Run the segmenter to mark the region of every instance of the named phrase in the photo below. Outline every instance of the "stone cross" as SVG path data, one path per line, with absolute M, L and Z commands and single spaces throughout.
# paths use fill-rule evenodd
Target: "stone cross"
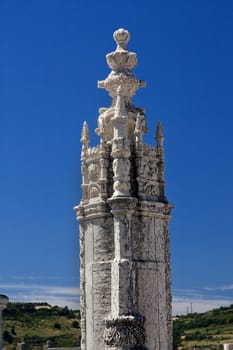
M 90 141 L 88 125 L 84 122 L 81 139 L 82 145 L 81 159 L 82 163 L 82 199 L 80 205 L 74 208 L 80 225 L 80 272 L 81 342 L 81 350 L 172 350 L 170 264 L 169 227 L 170 214 L 172 206 L 165 197 L 163 131 L 161 122 L 158 122 L 156 133 L 156 145 L 152 146 L 143 143 L 143 136 L 147 131 L 145 112 L 143 108 L 134 107 L 132 99 L 139 87 L 144 87 L 146 83 L 134 76 L 133 69 L 137 64 L 137 57 L 135 53 L 128 51 L 127 45 L 130 38 L 129 31 L 120 28 L 113 34 L 117 48 L 106 56 L 111 71 L 106 79 L 98 82 L 98 87 L 106 90 L 112 98 L 112 104 L 106 108 L 100 108 L 96 132 L 100 139 L 100 144 L 94 147 L 89 146 Z

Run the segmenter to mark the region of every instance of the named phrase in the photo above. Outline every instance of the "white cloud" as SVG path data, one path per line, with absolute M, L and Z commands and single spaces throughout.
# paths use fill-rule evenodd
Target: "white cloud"
M 172 310 L 173 315 L 177 315 L 186 314 L 186 313 L 191 311 L 191 307 L 192 308 L 192 312 L 198 312 L 198 313 L 207 311 L 216 308 L 223 306 L 228 306 L 233 303 L 233 300 L 223 299 L 217 299 L 219 300 L 213 299 L 209 299 L 205 298 L 201 299 L 191 298 L 174 297 L 173 299 L 172 308 L 173 312 Z
M 1 280 L 6 281 L 19 281 L 22 283 L 30 281 L 40 281 L 41 285 L 43 282 L 44 281 L 60 281 L 60 283 L 63 282 L 70 282 L 74 281 L 78 282 L 79 281 L 78 276 L 74 277 L 75 276 L 58 276 L 54 275 L 52 276 L 34 275 L 13 275 L 11 276 L 4 276 L 0 277 L 0 282 Z
M 79 309 L 79 301 L 80 291 L 78 287 L 68 286 L 61 286 L 33 284 L 28 284 L 2 283 L 0 286 L 0 291 L 8 296 L 10 301 L 25 302 L 47 302 L 52 305 L 67 306 L 73 309 Z
M 230 285 L 228 286 L 213 288 L 206 287 L 195 289 L 175 289 L 173 292 L 173 315 L 181 314 L 185 314 L 190 311 L 197 312 L 204 312 L 216 308 L 223 306 L 228 306 L 233 303 L 233 293 L 224 293 L 224 291 L 231 291 L 233 286 Z M 214 293 L 218 291 L 218 294 Z
M 75 286 L 54 285 L 48 284 L 30 283 L 25 283 L 0 283 L 0 293 L 8 295 L 10 301 L 27 302 L 47 302 L 52 305 L 67 306 L 73 309 L 79 309 L 79 305 L 80 289 Z M 208 287 L 196 289 L 175 289 L 173 293 L 173 315 L 182 314 L 186 314 L 188 309 L 190 313 L 191 303 L 193 312 L 202 312 L 222 306 L 233 304 L 233 295 L 217 295 L 214 291 L 232 290 L 233 285 L 223 287 L 209 288 Z
M 44 279 L 49 280 L 61 280 L 61 278 L 57 276 L 43 276 L 35 275 L 37 276 L 33 275 L 18 275 L 16 276 L 12 276 L 11 279 L 24 281 L 25 280 L 46 280 Z
M 226 291 L 233 290 L 233 284 L 229 284 L 231 285 L 220 286 L 214 287 L 205 287 L 204 289 L 207 291 Z
M 0 284 L 0 289 L 3 290 L 7 290 L 5 289 L 17 291 L 27 290 L 35 290 L 48 294 L 58 294 L 75 295 L 79 295 L 80 291 L 78 287 L 74 287 L 54 286 L 48 285 L 30 284 Z

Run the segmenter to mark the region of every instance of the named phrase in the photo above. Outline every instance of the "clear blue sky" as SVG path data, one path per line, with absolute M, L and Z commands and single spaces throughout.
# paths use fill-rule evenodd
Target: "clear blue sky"
M 0 229 L 1 235 L 0 274 L 0 293 L 7 293 L 11 300 L 37 301 L 44 300 L 57 304 L 77 305 L 79 281 L 78 228 L 72 208 L 80 201 L 80 134 L 83 121 L 88 120 L 93 145 L 99 141 L 93 132 L 96 126 L 99 107 L 109 106 L 110 99 L 105 91 L 97 89 L 97 81 L 105 78 L 109 72 L 104 55 L 116 48 L 111 34 L 121 26 L 131 32 L 130 50 L 137 52 L 139 64 L 135 71 L 138 78 L 147 81 L 147 88 L 140 90 L 134 100 L 135 106 L 145 106 L 150 130 L 144 141 L 153 144 L 156 124 L 158 119 L 162 121 L 165 132 L 167 197 L 175 204 L 171 227 L 172 276 L 175 312 L 185 312 L 187 305 L 192 302 L 195 311 L 221 304 L 233 303 L 232 249 L 233 245 L 233 156 L 233 2 L 229 0 L 176 0 L 115 1 L 49 0 L 1 0 L 0 5 L 0 184 Z

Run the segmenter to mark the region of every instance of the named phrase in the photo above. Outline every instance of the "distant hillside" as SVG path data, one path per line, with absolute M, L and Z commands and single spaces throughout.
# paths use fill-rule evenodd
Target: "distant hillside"
M 9 303 L 7 309 L 4 310 L 3 315 L 3 345 L 6 350 L 12 350 L 16 348 L 17 343 L 22 342 L 24 339 L 28 345 L 28 350 L 37 350 L 42 349 L 46 342 L 50 341 L 51 346 L 64 347 L 74 347 L 80 344 L 80 316 L 79 311 L 74 311 L 70 310 L 66 307 L 51 306 L 45 303 Z
M 80 341 L 80 316 L 79 311 L 74 311 L 70 310 L 66 307 L 51 306 L 45 303 L 9 303 L 7 308 L 3 314 L 3 330 L 4 348 L 7 350 L 15 350 L 17 343 L 25 340 L 28 345 L 28 350 L 41 350 L 47 341 L 50 341 L 50 346 L 59 347 L 74 347 L 79 345 Z M 229 307 L 222 307 L 205 313 L 197 314 L 197 313 L 176 317 L 173 323 L 174 341 L 174 349 L 181 348 L 185 350 L 196 349 L 222 350 L 222 343 L 233 343 L 233 304 Z
M 207 312 L 199 314 L 196 313 L 185 316 L 180 316 L 176 318 L 173 323 L 174 343 L 174 349 L 177 349 L 177 347 L 181 347 L 186 350 L 187 349 L 202 349 L 206 348 L 214 350 L 218 350 L 223 349 L 222 344 L 227 343 L 233 343 L 233 304 L 229 307 L 223 307 Z

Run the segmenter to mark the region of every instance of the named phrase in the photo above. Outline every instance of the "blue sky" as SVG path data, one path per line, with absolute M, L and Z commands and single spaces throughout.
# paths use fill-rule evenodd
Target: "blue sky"
M 0 5 L 0 75 L 0 228 L 1 236 L 0 273 L 0 293 L 6 293 L 12 301 L 44 301 L 74 307 L 78 306 L 79 283 L 78 228 L 72 208 L 80 201 L 80 134 L 83 121 L 87 119 L 91 132 L 92 146 L 99 141 L 94 132 L 96 126 L 99 108 L 109 106 L 110 100 L 106 92 L 97 88 L 97 81 L 105 78 L 109 72 L 104 56 L 116 47 L 111 34 L 121 26 L 131 32 L 130 50 L 137 52 L 139 64 L 135 71 L 137 77 L 147 82 L 147 89 L 141 89 L 134 98 L 135 105 L 146 107 L 149 131 L 144 140 L 154 145 L 155 126 L 159 118 L 163 122 L 165 134 L 167 196 L 175 205 L 171 226 L 172 278 L 174 301 L 174 313 L 186 312 L 188 304 L 193 303 L 194 311 L 233 303 L 233 253 L 233 188 L 232 184 L 233 164 L 233 102 L 233 2 L 229 0 L 220 1 L 194 0 L 161 1 L 153 0 L 138 1 L 42 0 L 29 1 L 1 0 Z

